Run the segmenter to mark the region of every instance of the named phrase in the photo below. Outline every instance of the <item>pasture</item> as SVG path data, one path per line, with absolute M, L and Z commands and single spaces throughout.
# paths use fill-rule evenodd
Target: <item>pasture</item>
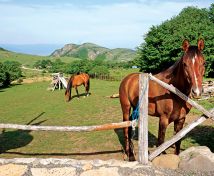
M 53 92 L 46 90 L 50 82 L 40 82 L 28 84 L 17 84 L 5 89 L 0 89 L 0 123 L 9 123 L 39 125 L 66 126 L 73 126 L 96 125 L 122 121 L 122 114 L 120 106 L 119 99 L 111 99 L 106 97 L 118 92 L 120 81 L 106 81 L 91 79 L 90 96 L 86 98 L 80 97 L 80 99 L 75 98 L 67 103 L 64 98 L 64 90 L 56 90 Z M 29 157 L 60 157 L 80 159 L 116 159 L 123 160 L 123 153 L 122 149 L 123 139 L 123 134 L 122 130 L 115 130 L 95 132 L 79 132 L 73 133 L 63 132 L 25 131 L 17 130 L 1 129 L 0 138 L 0 158 Z M 196 127 L 182 142 L 181 149 L 183 150 L 191 146 L 202 145 L 207 145 L 214 153 L 214 124 L 208 121 L 201 126 Z M 149 145 L 150 151 L 154 149 L 157 141 L 158 125 L 158 118 L 149 117 Z M 208 109 L 212 107 L 214 98 L 201 102 Z M 188 117 L 186 123 L 196 118 L 199 113 L 193 110 Z M 173 133 L 172 125 L 170 125 L 166 137 L 169 138 Z M 137 139 L 134 138 L 135 150 L 137 153 Z M 83 87 L 80 87 L 79 94 L 84 93 Z M 76 95 L 76 91 L 72 89 L 72 95 Z M 167 151 L 171 152 L 171 148 Z

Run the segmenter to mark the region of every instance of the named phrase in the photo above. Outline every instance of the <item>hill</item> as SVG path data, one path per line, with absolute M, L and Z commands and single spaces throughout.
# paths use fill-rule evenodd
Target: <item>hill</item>
M 0 62 L 11 61 L 17 61 L 23 65 L 27 67 L 29 67 L 33 68 L 33 65 L 39 60 L 49 60 L 53 61 L 58 58 L 54 58 L 49 56 L 43 56 L 33 55 L 21 53 L 13 52 L 14 51 L 9 51 L 1 47 L 0 48 Z M 74 60 L 77 60 L 77 58 L 65 57 L 60 58 L 62 61 L 68 63 Z
M 122 48 L 111 49 L 107 48 L 91 43 L 85 43 L 81 45 L 73 44 L 66 44 L 63 48 L 55 50 L 51 55 L 53 57 L 63 57 L 65 56 L 70 57 L 74 57 L 78 58 L 85 59 L 93 60 L 97 58 L 100 58 L 108 60 L 121 61 L 128 61 L 132 60 L 135 56 L 135 51 L 130 49 Z
M 0 51 L 7 51 L 7 50 L 1 47 L 0 46 Z

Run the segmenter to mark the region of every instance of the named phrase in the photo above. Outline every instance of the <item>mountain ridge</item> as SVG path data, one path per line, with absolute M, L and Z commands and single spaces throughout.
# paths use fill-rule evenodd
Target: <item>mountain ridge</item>
M 66 56 L 77 57 L 82 59 L 86 59 L 93 60 L 97 58 L 101 58 L 106 60 L 121 61 L 129 61 L 134 59 L 135 55 L 135 50 L 124 48 L 117 48 L 111 49 L 92 43 L 85 43 L 78 45 L 79 44 L 70 43 L 65 45 L 62 48 L 58 49 L 57 49 L 49 56 L 56 57 L 62 57 Z

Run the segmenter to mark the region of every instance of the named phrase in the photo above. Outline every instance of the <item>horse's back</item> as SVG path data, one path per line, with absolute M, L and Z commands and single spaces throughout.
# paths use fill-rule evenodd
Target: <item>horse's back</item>
M 134 73 L 127 75 L 122 81 L 120 85 L 119 92 L 120 99 L 121 105 L 127 105 L 136 106 L 137 102 L 138 102 L 139 92 L 139 74 L 141 73 Z
M 160 117 L 161 115 L 166 114 L 173 115 L 174 113 L 175 108 L 181 110 L 183 106 L 184 107 L 186 103 L 181 100 L 182 99 L 176 98 L 175 99 L 175 95 L 155 82 L 150 80 L 149 79 L 148 103 L 148 107 L 149 115 L 156 116 Z M 127 106 L 131 107 L 136 107 L 137 104 L 139 99 L 139 74 L 141 73 L 134 73 L 127 75 L 122 81 L 120 85 L 119 92 L 120 100 L 122 108 Z M 155 75 L 160 79 L 162 79 L 159 75 Z M 175 115 L 179 116 L 179 114 L 175 113 Z
M 73 86 L 77 86 L 87 83 L 89 79 L 89 75 L 85 73 L 80 73 L 82 74 L 75 75 L 73 81 Z

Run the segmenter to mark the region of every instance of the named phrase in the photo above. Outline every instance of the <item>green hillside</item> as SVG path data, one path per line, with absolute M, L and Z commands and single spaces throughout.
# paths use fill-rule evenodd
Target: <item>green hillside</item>
M 9 61 L 17 61 L 23 65 L 29 67 L 33 67 L 34 64 L 39 60 L 45 60 L 49 59 L 53 61 L 58 58 L 54 57 L 46 56 L 42 56 L 33 55 L 18 53 L 10 51 L 5 50 L 5 49 L 0 47 L 0 62 Z M 64 62 L 68 63 L 69 62 L 74 61 L 72 60 L 77 60 L 77 58 L 65 57 L 61 57 L 60 59 Z
M 97 58 L 102 58 L 107 60 L 122 61 L 128 61 L 133 60 L 133 59 L 135 56 L 135 51 L 130 49 L 123 48 L 111 49 L 107 48 L 91 43 L 85 43 L 81 45 L 73 44 L 66 44 L 63 48 L 55 50 L 51 55 L 51 56 L 56 57 L 66 57 L 64 56 L 71 57 L 77 57 L 77 58 L 93 60 Z

